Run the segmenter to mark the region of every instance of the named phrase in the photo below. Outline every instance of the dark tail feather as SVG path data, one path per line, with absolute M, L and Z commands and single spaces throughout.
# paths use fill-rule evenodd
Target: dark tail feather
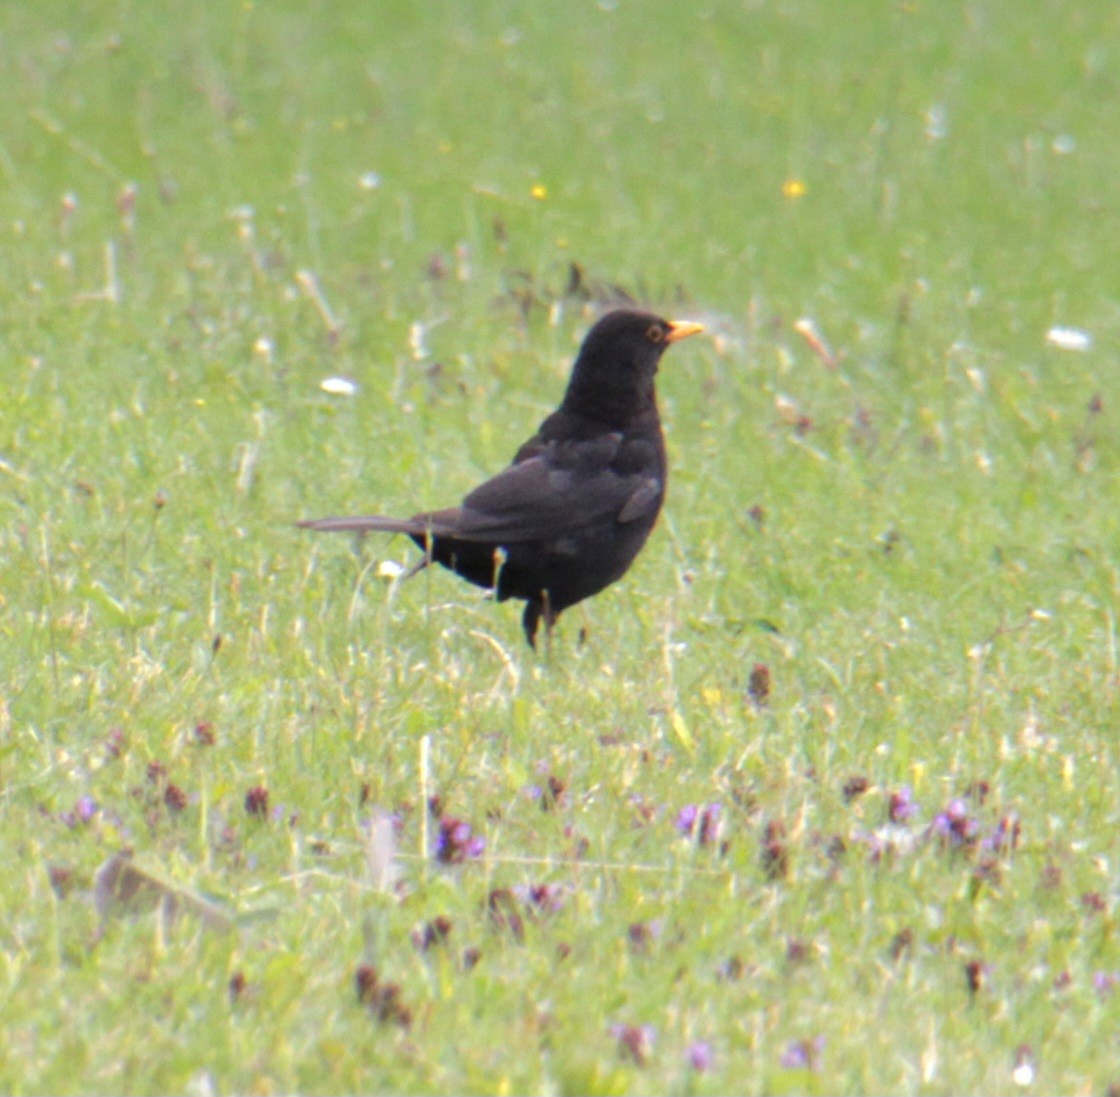
M 426 531 L 426 526 L 415 519 L 401 519 L 379 516 L 356 516 L 352 517 L 334 517 L 312 520 L 303 520 L 296 523 L 298 527 L 324 532 L 377 532 L 400 533 L 411 535 L 423 535 Z

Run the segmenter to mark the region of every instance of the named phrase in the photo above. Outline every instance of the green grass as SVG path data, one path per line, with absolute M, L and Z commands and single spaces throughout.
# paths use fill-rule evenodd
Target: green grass
M 1116 13 L 1105 3 L 714 3 L 708 5 L 412 3 L 10 4 L 0 8 L 0 265 L 4 398 L 0 408 L 0 831 L 10 862 L 2 906 L 0 1089 L 6 1092 L 1102 1093 L 1118 1083 L 1117 778 L 1117 381 Z M 495 606 L 443 571 L 387 587 L 377 563 L 411 558 L 403 541 L 317 538 L 291 528 L 298 516 L 445 506 L 502 465 L 557 400 L 589 311 L 563 294 L 571 262 L 714 334 L 672 349 L 660 379 L 673 471 L 663 522 L 626 580 L 563 619 L 550 658 L 527 651 L 514 606 Z M 97 867 L 121 849 L 170 886 L 214 898 L 236 916 L 233 933 L 93 905 Z M 452 867 L 433 860 L 431 799 L 486 840 L 482 856 Z M 399 816 L 398 887 L 379 890 L 366 852 L 376 812 Z M 397 987 L 409 1020 L 358 1002 L 354 979 L 363 964 Z M 673 824 L 684 806 L 720 804 L 718 840 L 684 839 Z M 934 818 L 960 797 L 976 840 L 938 840 Z M 839 358 L 827 369 L 792 325 L 813 319 Z M 1088 354 L 1046 345 L 1053 324 L 1092 332 Z M 909 784 L 920 814 L 887 830 L 889 797 Z M 771 673 L 767 704 L 748 694 L 756 663 Z M 336 374 L 361 385 L 352 399 L 320 390 Z M 447 941 L 422 948 L 423 927 L 443 918 Z M 710 1043 L 711 1069 L 690 1068 L 688 1048 Z M 269 813 L 247 813 L 246 794 L 267 787 Z M 552 776 L 564 790 L 554 804 L 531 795 Z M 983 841 L 1015 818 L 1018 842 Z

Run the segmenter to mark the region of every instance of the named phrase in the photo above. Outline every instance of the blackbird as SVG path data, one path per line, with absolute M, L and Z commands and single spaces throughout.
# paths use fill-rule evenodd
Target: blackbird
M 700 324 L 668 321 L 646 311 L 618 310 L 605 315 L 590 329 L 578 353 L 562 403 L 519 450 L 508 468 L 470 492 L 459 506 L 402 519 L 378 516 L 338 517 L 300 521 L 298 526 L 321 531 L 377 531 L 408 534 L 426 554 L 416 570 L 434 560 L 475 585 L 494 590 L 498 602 L 514 597 L 526 601 L 522 622 L 527 641 L 533 648 L 542 618 L 549 635 L 560 613 L 623 577 L 655 526 L 665 495 L 667 474 L 666 452 L 655 392 L 655 377 L 661 356 L 670 344 L 703 330 Z

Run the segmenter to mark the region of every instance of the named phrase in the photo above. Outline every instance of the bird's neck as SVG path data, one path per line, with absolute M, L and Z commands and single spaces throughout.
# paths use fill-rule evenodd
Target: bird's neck
M 631 384 L 615 386 L 598 379 L 592 384 L 581 383 L 580 379 L 574 377 L 569 386 L 560 409 L 570 415 L 599 422 L 613 429 L 629 430 L 646 419 L 657 420 L 658 415 L 655 389 L 652 380 L 646 385 L 637 389 Z

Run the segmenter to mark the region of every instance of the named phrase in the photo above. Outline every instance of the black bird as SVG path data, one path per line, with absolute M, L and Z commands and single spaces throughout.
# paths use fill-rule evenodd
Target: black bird
M 301 521 L 298 526 L 321 531 L 377 531 L 408 534 L 426 554 L 419 567 L 434 560 L 473 584 L 495 591 L 497 600 L 524 599 L 523 628 L 532 647 L 542 618 L 549 634 L 561 611 L 595 594 L 624 575 L 652 531 L 665 497 L 667 473 L 666 453 L 655 391 L 655 377 L 661 356 L 670 344 L 703 330 L 700 324 L 668 321 L 648 312 L 620 310 L 607 314 L 590 329 L 580 349 L 560 408 L 544 420 L 535 436 L 522 445 L 508 468 L 469 493 L 459 506 L 400 519 L 378 516 L 340 517 Z

